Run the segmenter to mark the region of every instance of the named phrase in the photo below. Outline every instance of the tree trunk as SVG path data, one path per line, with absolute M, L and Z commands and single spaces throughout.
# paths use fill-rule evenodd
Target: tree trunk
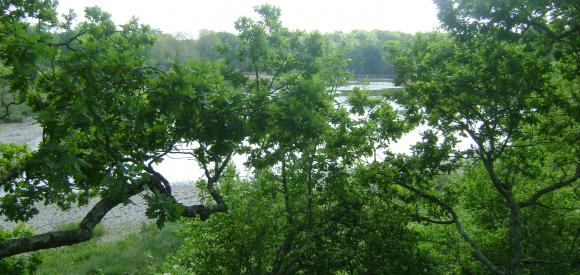
M 510 226 L 511 248 L 511 256 L 512 258 L 510 264 L 511 274 L 518 275 L 522 274 L 523 270 L 521 250 L 521 230 L 520 209 L 514 199 L 510 204 Z

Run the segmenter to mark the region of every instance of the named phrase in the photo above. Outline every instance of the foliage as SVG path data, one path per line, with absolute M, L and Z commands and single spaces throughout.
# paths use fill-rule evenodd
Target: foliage
M 265 178 L 252 183 L 243 181 L 236 177 L 234 170 L 230 167 L 219 184 L 230 211 L 226 214 L 218 214 L 205 221 L 186 221 L 184 227 L 180 231 L 179 235 L 185 238 L 183 244 L 179 249 L 164 265 L 163 272 L 184 274 L 189 273 L 219 273 L 236 274 L 240 273 L 253 274 L 266 274 L 276 253 L 277 245 L 281 240 L 283 228 L 283 204 L 281 198 L 277 193 L 275 183 Z M 208 195 L 206 190 L 206 200 Z
M 314 210 L 318 221 L 312 230 L 299 233 L 295 238 L 291 249 L 287 253 L 289 267 L 293 272 L 320 273 L 379 273 L 400 274 L 411 273 L 416 274 L 429 273 L 433 268 L 434 263 L 430 263 L 427 252 L 417 246 L 420 236 L 405 226 L 407 219 L 395 206 L 378 197 L 371 195 L 372 191 L 361 187 L 362 178 L 350 178 L 342 181 L 342 186 L 337 186 L 316 198 L 322 201 Z M 159 273 L 188 274 L 222 273 L 229 274 L 267 274 L 273 271 L 273 265 L 289 231 L 297 229 L 286 223 L 284 199 L 275 176 L 270 173 L 263 173 L 253 181 L 239 180 L 231 168 L 219 186 L 230 209 L 227 214 L 216 214 L 206 221 L 186 221 L 179 234 L 186 239 L 180 249 L 166 261 Z M 366 173 L 361 170 L 359 176 L 363 177 Z M 368 200 L 369 195 L 376 198 Z M 292 199 L 297 199 L 297 194 Z
M 132 154 L 140 154 L 138 149 L 127 145 L 133 143 L 129 137 L 130 128 L 138 125 L 126 123 L 131 117 L 142 112 L 137 109 L 143 107 L 144 100 L 139 100 L 143 81 L 147 78 L 147 73 L 140 72 L 140 66 L 144 63 L 143 54 L 139 52 L 151 38 L 146 27 L 141 27 L 135 20 L 124 26 L 119 33 L 108 15 L 96 8 L 87 9 L 87 22 L 78 26 L 79 32 L 88 35 L 70 42 L 64 49 L 54 47 L 53 52 L 59 58 L 53 62 L 53 67 L 33 78 L 38 84 L 37 90 L 27 96 L 27 102 L 38 114 L 37 121 L 45 129 L 43 140 L 38 151 L 26 160 L 24 167 L 27 175 L 26 184 L 4 185 L 4 189 L 11 188 L 15 195 L 9 194 L 2 198 L 2 212 L 9 218 L 27 219 L 31 214 L 20 212 L 6 212 L 6 209 L 34 209 L 31 203 L 38 200 L 44 200 L 48 203 L 56 203 L 62 208 L 67 208 L 70 202 L 85 204 L 89 198 L 104 191 L 99 184 L 114 186 L 115 181 L 108 174 L 111 168 L 121 175 L 118 179 L 137 175 L 134 164 L 123 164 L 114 160 L 115 156 L 104 157 L 103 153 L 119 148 L 127 149 Z M 27 193 L 29 200 L 22 204 L 10 198 Z M 125 129 L 127 138 L 111 135 L 112 129 Z M 73 179 L 75 187 L 80 192 L 71 192 L 73 188 L 69 179 Z M 54 157 L 62 160 L 58 162 L 49 161 Z M 105 192 L 115 192 L 114 188 Z M 119 150 L 120 155 L 125 153 Z
M 227 214 L 215 215 L 205 222 L 191 221 L 182 233 L 187 236 L 184 244 L 165 266 L 163 272 L 192 273 L 327 273 L 340 272 L 363 273 L 367 272 L 392 273 L 403 272 L 426 273 L 433 269 L 426 252 L 416 246 L 420 237 L 406 227 L 409 219 L 389 202 L 389 197 L 381 197 L 373 193 L 373 186 L 368 185 L 362 168 L 360 177 L 353 177 L 351 173 L 360 163 L 359 157 L 371 154 L 409 129 L 402 120 L 397 120 L 395 111 L 383 98 L 371 100 L 362 93 L 350 98 L 353 108 L 335 105 L 331 88 L 345 75 L 340 50 L 335 48 L 317 33 L 292 32 L 284 28 L 279 21 L 280 11 L 275 7 L 264 5 L 255 8 L 260 17 L 256 20 L 246 17 L 239 19 L 236 24 L 240 32 L 239 56 L 241 63 L 247 65 L 253 76 L 246 84 L 248 110 L 248 126 L 252 131 L 248 138 L 249 165 L 256 169 L 256 177 L 241 181 L 231 174 L 223 176 L 218 184 L 229 210 Z M 334 74 L 329 73 L 328 66 L 334 66 Z

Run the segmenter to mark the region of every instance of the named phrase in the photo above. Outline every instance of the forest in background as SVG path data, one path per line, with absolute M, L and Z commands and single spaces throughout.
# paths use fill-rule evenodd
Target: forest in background
M 338 32 L 322 34 L 327 42 L 342 47 L 345 56 L 349 61 L 347 68 L 356 78 L 372 78 L 393 79 L 395 75 L 394 67 L 391 62 L 383 57 L 387 42 L 409 40 L 413 35 L 398 32 L 378 30 L 368 31 L 356 30 L 348 33 Z M 219 60 L 224 57 L 219 49 L 226 47 L 236 49 L 239 43 L 237 35 L 230 33 L 201 30 L 196 40 L 185 35 L 174 35 L 159 32 L 151 49 L 149 62 L 160 68 L 167 69 L 175 62 L 186 62 L 192 60 Z
M 22 225 L 12 230 L 0 229 L 0 272 L 5 273 L 31 273 L 43 259 L 37 251 L 79 244 L 91 253 L 99 222 L 114 207 L 128 203 L 131 196 L 142 193 L 147 203 L 147 214 L 160 227 L 176 225 L 180 244 L 165 235 L 168 251 L 160 261 L 146 269 L 148 273 L 195 274 L 274 274 L 317 273 L 358 274 L 574 274 L 579 268 L 578 238 L 580 233 L 578 180 L 580 176 L 580 34 L 580 7 L 573 1 L 518 1 L 436 0 L 444 32 L 421 33 L 389 39 L 390 32 L 328 34 L 288 30 L 280 20 L 281 10 L 273 5 L 258 5 L 255 16 L 236 19 L 237 39 L 227 34 L 205 34 L 195 41 L 168 37 L 135 20 L 119 26 L 99 7 L 86 8 L 84 21 L 72 26 L 72 16 L 56 17 L 54 1 L 10 0 L 0 3 L 0 53 L 2 86 L 11 97 L 2 102 L 0 118 L 9 115 L 13 103 L 25 103 L 43 129 L 42 141 L 34 152 L 24 145 L 0 143 L 0 214 L 11 221 L 25 221 L 38 214 L 37 203 L 51 204 L 63 209 L 99 200 L 79 223 L 39 235 Z M 403 88 L 400 92 L 374 96 L 358 88 L 343 100 L 337 100 L 336 88 L 350 80 L 374 50 L 366 51 L 363 45 L 380 50 L 381 64 L 392 64 L 395 83 Z M 174 198 L 171 183 L 154 167 L 169 154 L 179 154 L 196 160 L 204 174 L 197 183 L 199 203 L 185 205 Z M 393 153 L 388 146 L 418 128 L 422 137 L 407 154 Z M 242 178 L 232 164 L 232 157 L 244 154 L 251 175 Z M 133 248 L 152 231 L 148 228 L 117 244 Z M 181 47 L 164 45 L 193 43 L 195 50 L 180 52 Z M 136 251 L 108 246 L 106 252 Z M 472 141 L 468 147 L 457 146 L 463 138 Z M 99 257 L 97 251 L 82 258 Z M 218 43 L 215 53 L 207 48 Z

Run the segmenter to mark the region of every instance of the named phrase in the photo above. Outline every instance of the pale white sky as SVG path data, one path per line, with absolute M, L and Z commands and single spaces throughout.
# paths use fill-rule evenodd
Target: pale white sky
M 398 31 L 410 33 L 432 31 L 439 25 L 436 16 L 437 9 L 431 0 L 358 0 L 354 1 L 334 0 L 193 0 L 59 0 L 59 13 L 63 13 L 73 8 L 80 17 L 84 17 L 83 8 L 89 6 L 98 6 L 111 14 L 116 24 L 125 24 L 132 15 L 139 18 L 141 22 L 168 33 L 186 33 L 195 37 L 201 29 L 235 32 L 234 21 L 241 16 L 254 16 L 253 7 L 260 4 L 267 3 L 280 7 L 282 11 L 282 21 L 285 26 L 291 29 L 313 30 L 317 29 L 323 32 L 341 31 L 348 32 L 355 29 L 371 30 L 376 29 Z

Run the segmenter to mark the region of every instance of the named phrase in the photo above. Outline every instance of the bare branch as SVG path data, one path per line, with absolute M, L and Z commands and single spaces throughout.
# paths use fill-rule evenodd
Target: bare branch
M 73 36 L 67 40 L 63 42 L 55 43 L 50 42 L 46 42 L 46 44 L 52 46 L 57 47 L 61 47 L 63 46 L 72 51 L 73 51 L 77 50 L 73 48 L 69 45 L 76 40 L 81 36 L 89 32 L 89 30 L 87 29 L 83 29 Z M 42 42 L 44 41 L 39 41 Z

